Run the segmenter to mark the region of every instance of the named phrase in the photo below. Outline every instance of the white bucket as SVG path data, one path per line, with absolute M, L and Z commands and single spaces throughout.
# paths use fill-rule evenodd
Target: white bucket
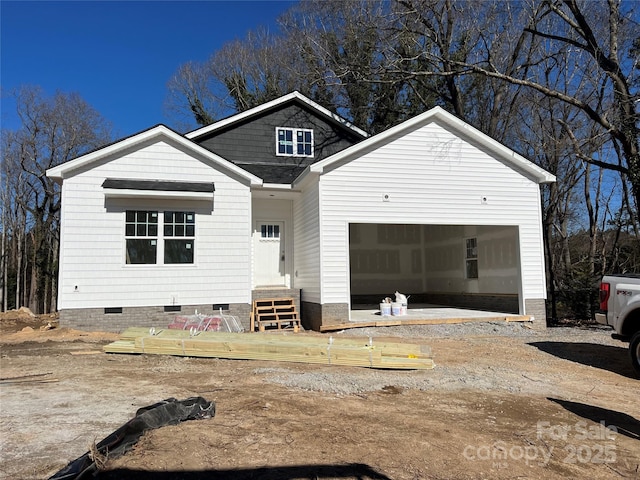
M 380 303 L 380 314 L 383 316 L 387 316 L 391 315 L 392 311 L 391 304 L 389 303 Z
M 392 315 L 397 316 L 403 315 L 402 314 L 402 305 L 401 303 L 393 302 L 392 304 L 391 302 L 391 307 Z

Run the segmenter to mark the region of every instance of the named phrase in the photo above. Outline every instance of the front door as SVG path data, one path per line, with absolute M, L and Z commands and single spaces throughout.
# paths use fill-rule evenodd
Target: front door
M 254 233 L 254 264 L 255 286 L 285 286 L 285 249 L 284 226 L 284 222 L 266 221 L 257 221 Z

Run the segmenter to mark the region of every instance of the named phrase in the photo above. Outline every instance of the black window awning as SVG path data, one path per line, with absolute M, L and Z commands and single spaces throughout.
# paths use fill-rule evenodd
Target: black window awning
M 123 190 L 155 191 L 158 192 L 183 192 L 206 193 L 211 193 L 215 192 L 215 185 L 211 182 L 192 182 L 170 181 L 148 180 L 118 179 L 108 178 L 103 182 L 102 187 L 106 189 Z

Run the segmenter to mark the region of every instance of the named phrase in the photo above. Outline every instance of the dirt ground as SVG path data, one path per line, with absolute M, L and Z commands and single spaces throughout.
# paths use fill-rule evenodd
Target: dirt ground
M 437 368 L 426 371 L 391 371 L 288 363 L 101 353 L 101 346 L 117 338 L 115 334 L 78 332 L 55 327 L 54 317 L 32 317 L 23 311 L 0 316 L 1 377 L 0 386 L 0 479 L 47 478 L 131 418 L 137 409 L 170 397 L 202 396 L 216 402 L 216 417 L 161 428 L 145 434 L 133 450 L 118 459 L 108 459 L 100 479 L 251 479 L 257 478 L 290 479 L 488 479 L 539 478 L 640 479 L 640 381 L 633 376 L 625 345 L 610 338 L 610 331 L 600 328 L 554 328 L 538 333 L 520 325 L 496 326 L 471 330 L 451 325 L 444 335 L 433 329 L 384 330 L 379 335 L 421 336 L 432 349 Z

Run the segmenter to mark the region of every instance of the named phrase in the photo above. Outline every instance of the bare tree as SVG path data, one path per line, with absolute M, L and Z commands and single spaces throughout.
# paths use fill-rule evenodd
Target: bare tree
M 398 50 L 416 47 L 406 38 L 406 33 L 392 26 L 396 20 L 385 0 L 317 1 L 311 0 L 295 6 L 280 19 L 280 30 L 275 32 L 258 31 L 249 33 L 245 39 L 228 42 L 206 62 L 183 64 L 170 82 L 171 100 L 175 110 L 189 112 L 198 124 L 205 124 L 227 113 L 243 111 L 295 90 L 299 91 L 329 108 L 338 111 L 357 125 L 374 133 L 384 129 L 424 110 L 424 101 L 434 104 L 433 97 L 419 96 L 426 90 L 411 86 L 406 80 L 385 70 L 384 45 L 392 42 Z
M 295 90 L 307 93 L 313 89 L 308 81 L 309 75 L 304 72 L 304 57 L 301 51 L 303 46 L 296 43 L 296 37 L 270 33 L 265 30 L 249 33 L 245 39 L 231 41 L 218 50 L 205 62 L 189 62 L 180 66 L 168 84 L 170 95 L 168 106 L 183 117 L 189 116 L 198 125 L 206 125 L 232 112 L 244 111 Z
M 640 131 L 638 125 L 639 116 L 637 106 L 639 97 L 637 89 L 638 59 L 632 55 L 638 40 L 638 26 L 633 3 L 616 0 L 600 1 L 554 0 L 513 4 L 519 11 L 509 17 L 511 23 L 496 31 L 487 30 L 484 22 L 478 24 L 479 35 L 473 58 L 454 60 L 432 50 L 424 53 L 435 64 L 450 63 L 455 67 L 439 73 L 443 75 L 458 75 L 463 71 L 531 89 L 565 103 L 580 111 L 584 118 L 598 127 L 598 135 L 607 135 L 612 150 L 620 153 L 616 161 L 603 161 L 597 157 L 589 157 L 588 162 L 603 168 L 621 172 L 630 183 L 636 207 L 640 207 Z M 397 0 L 425 23 L 430 21 L 417 0 Z M 556 88 L 544 80 L 558 75 L 577 80 L 563 84 L 563 89 Z M 588 89 L 585 97 L 581 78 L 591 79 L 601 93 L 596 99 L 592 95 L 593 89 Z M 566 57 L 575 59 L 573 63 L 561 62 L 547 74 L 539 69 L 546 68 L 554 61 Z M 519 33 L 518 42 L 507 41 L 515 33 Z M 504 50 L 504 45 L 513 45 L 509 51 Z M 452 3 L 449 9 L 456 9 Z
M 165 102 L 165 107 L 177 119 L 182 129 L 186 130 L 194 121 L 198 125 L 208 125 L 221 116 L 216 110 L 220 100 L 211 92 L 210 85 L 213 76 L 206 63 L 188 62 L 179 67 L 167 84 L 169 96 Z
M 322 85 L 326 91 L 325 100 L 330 98 L 329 106 L 335 106 L 355 124 L 367 129 L 373 133 L 380 130 L 382 124 L 393 123 L 398 111 L 398 90 L 391 85 L 383 85 L 377 82 L 376 72 L 382 59 L 379 54 L 381 47 L 384 20 L 389 8 L 382 1 L 359 1 L 343 2 L 334 0 L 302 2 L 283 17 L 282 22 L 286 35 L 302 40 L 299 44 L 306 60 L 305 69 L 309 72 L 308 83 Z
M 109 141 L 111 137 L 109 125 L 98 113 L 76 94 L 57 93 L 48 99 L 38 87 L 24 87 L 14 93 L 21 126 L 15 131 L 2 130 L 3 146 L 2 158 L 7 202 L 15 213 L 12 217 L 5 207 L 3 214 L 3 225 L 11 224 L 11 229 L 7 229 L 7 235 L 11 236 L 8 246 L 14 259 L 13 270 L 16 277 L 14 297 L 14 306 L 28 305 L 35 313 L 48 312 L 55 304 L 59 225 L 60 194 L 56 184 L 46 177 L 46 170 L 76 157 Z M 9 304 L 8 293 L 4 301 Z

